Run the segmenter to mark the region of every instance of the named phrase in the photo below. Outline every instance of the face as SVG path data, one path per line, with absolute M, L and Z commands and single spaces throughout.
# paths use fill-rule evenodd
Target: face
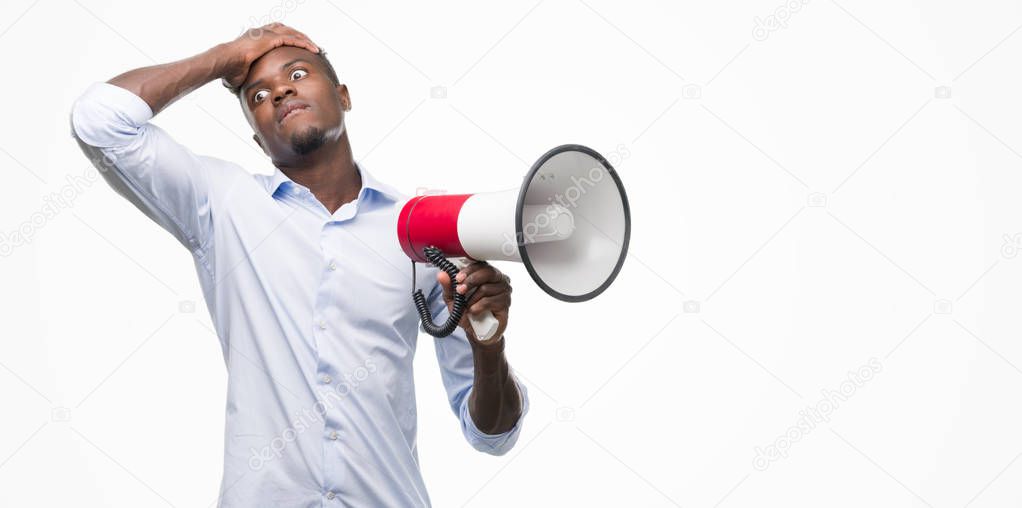
M 352 108 L 346 85 L 334 85 L 318 56 L 303 48 L 283 46 L 268 52 L 253 63 L 240 90 L 240 98 L 245 116 L 255 132 L 254 138 L 273 161 L 287 164 L 314 152 L 325 144 L 338 140 L 344 132 L 344 113 Z

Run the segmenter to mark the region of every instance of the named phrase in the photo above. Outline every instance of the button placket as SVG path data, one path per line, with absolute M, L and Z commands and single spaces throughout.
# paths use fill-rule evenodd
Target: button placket
M 340 378 L 331 376 L 331 372 L 340 376 L 332 359 L 333 350 L 330 346 L 332 337 L 338 330 L 332 323 L 328 330 L 327 319 L 333 319 L 335 303 L 328 289 L 336 286 L 340 272 L 336 256 L 338 253 L 334 238 L 337 234 L 336 225 L 332 220 L 326 220 L 321 227 L 321 236 L 322 270 L 319 282 L 318 298 L 314 316 L 314 330 L 318 338 L 317 342 L 319 346 L 318 371 L 319 392 L 324 401 L 334 400 L 330 391 L 336 389 Z M 337 446 L 341 443 L 339 415 L 336 407 L 329 403 L 324 406 L 322 442 L 323 452 L 327 456 L 334 454 Z M 325 491 L 324 498 L 334 504 L 343 504 L 338 493 L 330 489 L 335 486 L 330 481 L 322 485 Z M 324 476 L 330 477 L 329 471 L 325 471 Z

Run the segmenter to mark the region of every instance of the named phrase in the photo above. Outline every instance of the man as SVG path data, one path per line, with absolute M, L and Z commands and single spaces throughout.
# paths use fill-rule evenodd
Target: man
M 416 410 L 412 365 L 419 325 L 411 295 L 412 267 L 396 239 L 396 216 L 405 197 L 377 179 L 353 158 L 344 119 L 352 98 L 321 51 L 305 34 L 275 22 L 185 60 L 133 70 L 89 87 L 71 108 L 72 134 L 112 187 L 190 250 L 220 342 L 228 372 L 224 466 L 219 505 L 235 507 L 428 506 L 430 502 L 419 469 L 416 440 Z M 495 455 L 505 454 L 516 442 L 529 404 L 526 389 L 513 375 L 503 353 L 511 290 L 508 278 L 487 263 L 474 263 L 458 273 L 456 292 L 470 294 L 468 310 L 455 334 L 434 342 L 443 382 L 466 439 L 475 449 Z M 275 166 L 272 176 L 254 175 L 231 162 L 193 153 L 148 120 L 179 98 L 217 78 L 236 93 L 255 140 Z M 434 267 L 416 270 L 416 287 L 432 288 L 427 301 L 438 321 L 446 318 L 452 304 L 449 276 Z M 500 324 L 494 339 L 480 342 L 468 323 L 468 314 L 494 313 Z

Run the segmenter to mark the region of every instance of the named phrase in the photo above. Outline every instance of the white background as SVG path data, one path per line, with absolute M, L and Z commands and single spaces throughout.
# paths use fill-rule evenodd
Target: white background
M 184 58 L 240 34 L 243 28 L 279 20 L 303 30 L 326 49 L 354 99 L 348 123 L 355 156 L 381 179 L 411 194 L 422 188 L 471 193 L 515 187 L 537 156 L 561 143 L 585 143 L 615 160 L 632 205 L 632 249 L 615 285 L 591 303 L 566 305 L 542 293 L 519 265 L 497 264 L 517 282 L 508 335 L 508 359 L 530 388 L 532 407 L 517 448 L 499 459 L 475 452 L 465 443 L 445 399 L 429 337 L 422 336 L 416 367 L 421 465 L 435 506 L 1018 506 L 1022 501 L 1022 323 L 1020 316 L 1022 189 L 1022 66 L 1022 6 L 1015 2 L 812 0 L 789 10 L 783 0 L 684 3 L 584 1 L 402 3 L 307 0 L 303 2 L 137 2 L 6 0 L 0 14 L 3 109 L 0 156 L 4 179 L 0 233 L 31 231 L 31 244 L 6 247 L 0 265 L 3 338 L 0 344 L 0 506 L 212 506 L 221 471 L 225 370 L 187 251 L 100 181 L 69 135 L 69 105 L 89 85 L 129 69 Z M 232 96 L 214 82 L 161 113 L 155 121 L 195 151 L 237 161 L 255 172 L 271 172 Z M 800 411 L 820 405 L 871 357 L 881 369 L 838 404 L 827 421 L 795 433 L 784 455 L 756 470 L 756 449 L 772 445 L 801 420 Z M 73 205 L 34 225 L 47 195 L 66 192 Z M 785 26 L 753 31 L 779 9 Z M 67 178 L 91 173 L 93 184 L 75 186 Z

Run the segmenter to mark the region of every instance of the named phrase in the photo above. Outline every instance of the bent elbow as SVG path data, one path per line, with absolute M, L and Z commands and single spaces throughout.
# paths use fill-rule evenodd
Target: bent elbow
M 496 444 L 485 441 L 476 441 L 471 443 L 474 449 L 483 453 L 494 456 L 504 456 L 514 448 L 516 439 L 512 439 L 502 443 Z
M 129 91 L 107 83 L 94 83 L 83 92 L 72 104 L 69 115 L 72 136 L 81 143 L 98 148 L 106 148 L 128 144 L 140 134 L 140 126 L 148 121 L 152 114 L 147 104 Z

